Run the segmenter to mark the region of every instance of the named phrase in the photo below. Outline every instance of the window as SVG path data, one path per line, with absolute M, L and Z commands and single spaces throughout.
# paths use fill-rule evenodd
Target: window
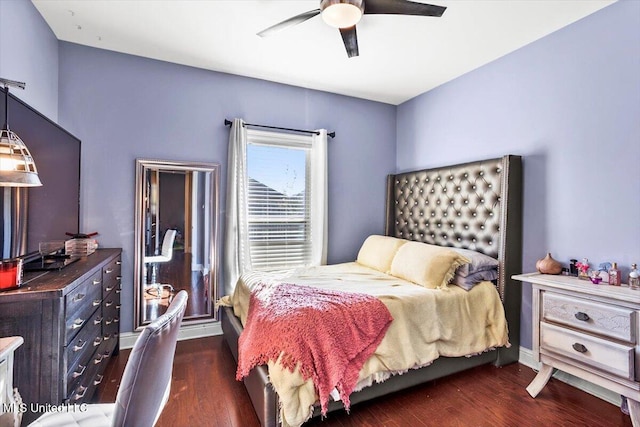
M 249 129 L 247 133 L 247 214 L 248 238 L 252 270 L 267 270 L 293 268 L 312 264 L 312 228 L 311 201 L 312 193 L 311 176 L 312 136 L 260 131 Z

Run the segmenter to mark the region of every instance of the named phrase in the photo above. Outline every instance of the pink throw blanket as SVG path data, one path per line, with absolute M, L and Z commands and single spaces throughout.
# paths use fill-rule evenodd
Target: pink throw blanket
M 240 380 L 247 375 L 253 367 L 275 360 L 282 354 L 280 362 L 284 368 L 293 371 L 298 363 L 300 372 L 304 379 L 312 379 L 321 403 L 322 415 L 326 414 L 330 394 L 335 386 L 346 409 L 350 406 L 349 396 L 357 383 L 360 369 L 380 343 L 393 318 L 384 304 L 376 298 L 368 295 L 315 288 L 307 286 L 288 284 L 267 285 L 261 284 L 252 293 L 245 327 L 239 338 L 239 357 L 236 378 Z

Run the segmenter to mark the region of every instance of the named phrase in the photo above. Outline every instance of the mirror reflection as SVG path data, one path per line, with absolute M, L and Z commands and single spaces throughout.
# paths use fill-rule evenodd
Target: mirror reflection
M 138 159 L 136 163 L 136 258 L 135 264 L 136 298 L 136 329 L 147 324 L 165 312 L 173 297 L 180 290 L 187 290 L 189 298 L 184 320 L 188 322 L 205 322 L 216 318 L 212 302 L 216 300 L 217 278 L 216 260 L 217 256 L 217 225 L 219 165 L 206 163 L 176 162 Z

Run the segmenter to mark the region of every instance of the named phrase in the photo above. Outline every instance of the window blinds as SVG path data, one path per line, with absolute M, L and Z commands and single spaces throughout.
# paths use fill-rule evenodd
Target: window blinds
M 311 258 L 311 225 L 310 200 L 311 196 L 310 163 L 311 137 L 296 135 L 280 135 L 276 138 L 265 132 L 253 131 L 248 132 L 247 161 L 248 187 L 247 191 L 249 244 L 252 268 L 258 270 L 269 270 L 291 268 L 309 265 Z

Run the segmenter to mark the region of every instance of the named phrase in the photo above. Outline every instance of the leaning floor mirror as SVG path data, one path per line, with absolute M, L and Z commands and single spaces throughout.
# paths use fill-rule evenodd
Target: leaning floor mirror
M 136 163 L 135 260 L 134 273 L 135 295 L 135 328 L 140 329 L 165 312 L 176 293 L 183 289 L 188 290 L 189 298 L 183 324 L 207 322 L 218 319 L 212 303 L 217 299 L 218 205 L 219 165 L 211 163 L 182 162 L 138 159 Z

